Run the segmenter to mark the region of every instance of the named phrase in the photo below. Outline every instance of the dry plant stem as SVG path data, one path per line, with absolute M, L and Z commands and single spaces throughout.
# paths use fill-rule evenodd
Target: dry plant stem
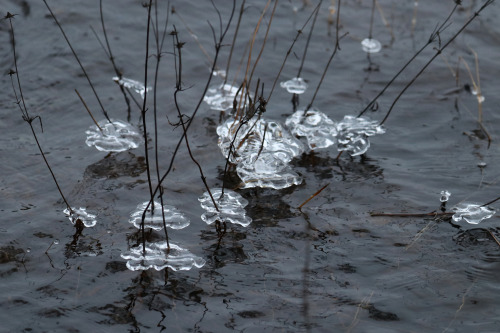
M 374 106 L 379 97 L 383 95 L 384 93 L 392 84 L 399 76 L 425 49 L 437 39 L 440 38 L 440 33 L 446 29 L 448 22 L 453 14 L 456 10 L 460 4 L 456 4 L 448 16 L 442 24 L 432 32 L 426 44 L 421 47 L 405 64 L 393 77 L 385 86 L 366 106 L 359 114 L 357 117 L 361 117 L 364 113 Z
M 488 229 L 487 230 L 493 239 L 497 244 L 498 245 L 500 246 L 500 242 L 492 232 Z
M 240 8 L 238 20 L 236 26 L 235 31 L 231 45 L 226 67 L 226 73 L 224 81 L 224 86 L 227 82 L 227 79 L 229 74 L 229 70 L 233 52 L 239 30 L 239 29 L 244 11 L 244 7 L 247 0 L 243 0 Z
M 185 127 L 187 131 L 183 131 L 182 135 L 177 143 L 171 158 L 169 165 L 167 169 L 164 173 L 158 184 L 153 192 L 153 197 L 151 198 L 142 215 L 142 222 L 144 225 L 145 216 L 147 211 L 151 205 L 153 200 L 154 195 L 159 191 L 161 187 L 163 182 L 170 173 L 173 167 L 174 162 L 178 152 L 181 144 L 184 140 L 184 137 L 189 129 L 203 101 L 203 99 L 210 85 L 216 65 L 222 43 L 233 18 L 235 7 L 235 0 L 233 0 L 233 6 L 231 15 L 227 24 L 226 28 L 219 38 L 218 42 L 215 45 L 215 49 L 214 62 L 211 69 L 209 77 L 205 85 L 204 90 L 190 118 Z
M 201 166 L 195 158 L 192 153 L 189 143 L 186 126 L 179 105 L 177 96 L 180 91 L 182 91 L 182 54 L 181 50 L 183 46 L 183 43 L 179 43 L 178 34 L 174 26 L 173 38 L 174 42 L 174 51 L 176 48 L 177 52 L 176 58 L 178 62 L 177 73 L 176 75 L 177 79 L 176 85 L 176 89 L 174 93 L 174 103 L 179 116 L 179 120 L 183 130 L 184 138 L 189 155 L 191 159 L 197 166 L 199 170 L 201 177 L 206 189 L 210 196 L 216 210 L 220 211 L 216 202 L 206 181 L 206 178 L 204 174 Z
M 80 66 L 97 100 L 106 119 L 111 123 L 111 121 L 98 95 L 95 89 L 93 84 L 90 79 L 77 54 L 73 48 L 71 44 L 62 27 L 46 1 L 47 0 L 43 0 L 43 1 L 50 13 L 52 17 L 62 33 L 75 58 Z
M 476 11 L 462 27 L 446 42 L 443 46 L 436 49 L 436 53 L 434 55 L 422 68 L 403 89 L 396 98 L 393 102 L 386 115 L 380 123 L 380 125 L 383 125 L 391 113 L 394 107 L 397 102 L 406 91 L 416 80 L 426 69 L 433 61 L 436 58 L 441 54 L 443 50 L 457 38 L 478 15 L 487 7 L 496 0 L 487 0 L 483 4 L 478 11 Z M 439 30 L 437 33 L 439 38 Z
M 312 106 L 319 90 L 325 77 L 330 64 L 340 47 L 339 43 L 341 39 L 347 35 L 347 33 L 346 32 L 343 36 L 339 37 L 340 12 L 341 4 L 341 0 L 339 0 L 338 3 L 337 11 L 336 32 L 336 40 L 334 49 L 328 61 L 324 71 L 316 89 L 312 98 L 310 102 L 307 106 L 305 110 L 306 111 L 308 111 Z
M 375 0 L 375 4 L 379 13 L 383 23 L 386 28 L 388 29 L 391 36 L 391 43 L 393 42 L 395 38 L 394 33 L 392 28 L 386 19 L 384 13 L 377 0 Z M 415 0 L 416 4 L 418 1 L 419 0 Z
M 430 216 L 434 217 L 443 216 L 450 216 L 454 214 L 453 212 L 439 212 L 419 213 L 379 213 L 373 212 L 369 214 L 371 215 L 369 216 L 378 216 L 399 217 L 426 217 Z
M 311 200 L 318 195 L 327 187 L 331 184 L 329 183 L 328 183 L 325 185 L 311 196 L 301 204 L 298 208 L 299 210 Z
M 300 77 L 303 67 L 307 54 L 307 53 L 309 46 L 310 41 L 312 37 L 312 33 L 313 33 L 319 11 L 320 10 L 315 10 L 314 16 L 309 33 L 307 38 L 306 43 L 302 57 L 300 66 L 297 74 L 297 78 L 301 78 Z M 317 6 L 318 9 L 321 5 L 323 0 L 320 0 Z
M 103 131 L 94 117 L 91 112 L 84 100 L 76 88 L 75 91 L 85 108 L 90 116 L 94 123 L 98 128 L 101 132 L 102 133 Z
M 282 71 L 293 48 L 299 37 L 300 36 L 312 17 L 319 11 L 320 6 L 322 2 L 320 1 L 313 11 L 312 12 L 302 27 L 298 30 L 296 35 L 292 42 L 291 46 L 289 48 L 286 53 L 285 57 L 279 70 L 276 76 L 269 94 L 267 98 L 268 103 L 273 93 Z
M 17 58 L 15 46 L 15 37 L 13 25 L 12 20 L 13 15 L 8 12 L 5 18 L 8 18 L 11 30 L 12 44 L 13 53 L 15 69 L 15 73 L 11 72 L 9 73 L 11 78 L 12 87 L 15 95 L 16 101 L 21 111 L 23 120 L 27 122 L 31 130 L 36 143 L 39 150 L 46 165 L 49 170 L 59 192 L 70 213 L 73 213 L 73 210 L 62 192 L 54 173 L 43 151 L 33 126 L 33 121 L 38 118 L 41 125 L 41 120 L 40 116 L 32 117 L 29 113 L 27 109 L 21 85 L 20 80 L 17 63 Z M 20 101 L 18 97 L 15 88 L 15 87 L 12 75 L 15 74 L 17 80 L 19 92 L 21 99 Z
M 151 211 L 154 212 L 154 199 L 152 187 L 150 167 L 149 159 L 148 146 L 147 130 L 146 121 L 146 113 L 147 89 L 145 89 L 144 94 L 144 98 L 142 107 L 141 112 L 143 124 L 144 137 L 145 147 L 145 154 L 146 166 L 151 206 Z M 151 14 L 152 0 L 150 0 L 148 6 L 147 28 L 146 37 L 146 44 L 144 78 L 144 86 L 147 87 L 148 77 L 148 71 L 149 49 L 150 28 L 151 22 Z M 143 244 L 143 253 L 146 254 L 145 222 L 144 218 L 141 222 L 141 229 Z
M 368 37 L 371 41 L 373 34 L 373 27 L 375 8 L 376 4 L 376 0 L 373 0 L 372 5 L 372 7 L 370 19 L 369 33 Z M 369 52 L 367 52 L 367 57 L 369 64 L 368 70 L 371 70 L 372 68 L 371 53 Z
M 100 4 L 99 5 L 101 24 L 105 41 L 106 42 L 107 52 L 108 57 L 111 62 L 116 75 L 119 79 L 122 79 L 122 74 L 120 70 L 118 68 L 115 62 L 115 59 L 112 52 L 108 38 L 105 25 L 102 6 L 102 0 L 100 0 Z M 120 90 L 121 91 L 126 103 L 127 107 L 127 118 L 129 122 L 131 117 L 131 112 L 130 101 L 127 96 L 124 88 L 123 85 L 119 84 Z

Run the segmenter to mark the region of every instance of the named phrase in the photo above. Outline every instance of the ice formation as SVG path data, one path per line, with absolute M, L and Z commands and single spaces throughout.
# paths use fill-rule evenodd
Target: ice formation
M 338 143 L 338 151 L 347 151 L 351 156 L 355 156 L 363 154 L 367 151 L 370 146 L 370 143 L 367 137 L 385 133 L 385 129 L 376 121 L 372 121 L 364 117 L 357 117 L 346 115 L 342 121 L 337 124 L 338 136 L 337 135 Z
M 232 109 L 234 100 L 239 89 L 238 88 L 228 84 L 222 84 L 215 88 L 208 89 L 207 93 L 204 97 L 204 101 L 210 106 L 210 109 L 218 111 L 224 111 Z M 238 98 L 236 102 L 240 102 Z
M 93 125 L 85 132 L 87 135 L 86 143 L 89 147 L 94 146 L 100 151 L 113 152 L 119 152 L 138 147 L 140 142 L 142 142 L 143 138 L 138 129 L 128 123 L 118 120 L 111 120 L 111 122 L 105 120 L 99 121 L 99 126 Z
M 166 226 L 175 229 L 181 229 L 186 227 L 190 224 L 190 220 L 182 213 L 172 206 L 168 205 L 163 205 L 163 211 L 165 218 L 165 222 Z M 145 228 L 151 228 L 155 230 L 162 230 L 164 227 L 163 220 L 162 207 L 160 202 L 154 201 L 154 209 L 153 211 L 151 205 L 146 212 L 144 224 Z M 142 215 L 149 202 L 145 202 L 138 205 L 135 211 L 131 213 L 129 221 L 131 223 L 137 228 L 141 228 Z
M 73 225 L 79 220 L 83 223 L 85 227 L 93 227 L 97 224 L 96 215 L 91 214 L 86 211 L 86 208 L 71 208 L 71 211 L 68 207 L 63 211 L 69 218 L 69 219 Z
M 205 259 L 194 255 L 187 250 L 182 248 L 177 245 L 170 243 L 170 250 L 168 247 L 166 242 L 159 242 L 147 244 L 145 254 L 143 251 L 143 246 L 141 245 L 132 248 L 128 251 L 121 254 L 122 258 L 127 260 L 126 267 L 132 271 L 143 270 L 153 268 L 159 271 L 168 267 L 175 271 L 180 270 L 189 270 L 194 267 L 199 268 L 203 267 L 205 263 Z
M 320 148 L 326 148 L 336 143 L 337 127 L 335 123 L 322 112 L 316 110 L 302 111 L 304 110 L 299 110 L 287 118 L 285 125 L 291 130 L 291 133 L 299 137 L 306 137 L 309 148 L 312 150 Z
M 496 211 L 484 206 L 479 205 L 477 204 L 463 203 L 451 209 L 455 212 L 452 217 L 453 221 L 458 222 L 463 219 L 467 222 L 471 224 L 477 224 L 484 220 L 492 217 L 496 212 Z
M 302 94 L 307 90 L 308 86 L 308 85 L 304 80 L 304 79 L 299 77 L 298 79 L 297 77 L 287 81 L 281 82 L 280 85 L 281 87 L 286 89 L 288 93 L 295 94 Z
M 262 119 L 252 120 L 244 124 L 231 119 L 218 127 L 217 132 L 219 136 L 219 146 L 223 154 L 227 158 L 232 147 L 229 161 L 237 165 L 237 173 L 245 184 L 245 188 L 258 186 L 279 189 L 302 183 L 302 178 L 290 169 L 288 163 L 294 158 L 304 152 L 304 145 L 292 135 L 279 123 Z
M 450 196 L 451 196 L 451 193 L 446 190 L 445 190 L 441 191 L 441 193 L 440 202 L 444 203 L 448 201 Z
M 124 87 L 129 89 L 133 89 L 135 92 L 140 94 L 143 99 L 145 95 L 146 89 L 144 84 L 138 81 L 122 77 L 121 79 L 117 77 L 113 77 L 113 81 Z M 147 91 L 149 91 L 153 88 L 147 86 Z
M 216 188 L 211 190 L 212 195 L 216 202 L 219 210 L 215 208 L 211 197 L 208 192 L 205 192 L 199 199 L 201 206 L 206 212 L 202 214 L 201 219 L 208 224 L 212 224 L 216 221 L 223 222 L 228 222 L 241 225 L 241 226 L 246 227 L 251 223 L 252 219 L 246 215 L 244 208 L 248 205 L 248 201 L 236 192 L 228 189 L 224 189 L 224 194 L 221 198 L 222 188 Z
M 381 49 L 382 48 L 381 44 L 378 40 L 369 38 L 364 38 L 361 43 L 362 49 L 364 52 L 371 53 L 378 53 Z

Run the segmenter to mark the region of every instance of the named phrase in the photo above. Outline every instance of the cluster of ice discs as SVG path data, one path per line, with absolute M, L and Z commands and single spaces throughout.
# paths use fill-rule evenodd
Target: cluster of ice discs
M 188 270 L 194 267 L 201 268 L 205 263 L 204 259 L 194 255 L 186 249 L 182 248 L 176 244 L 164 242 L 154 242 L 150 243 L 146 243 L 145 251 L 142 244 L 120 254 L 122 258 L 127 260 L 127 266 L 131 271 L 152 269 L 161 270 L 168 267 L 174 270 Z M 190 220 L 181 212 L 174 207 L 169 205 L 163 205 L 159 202 L 155 201 L 151 203 L 145 202 L 138 205 L 136 209 L 130 215 L 129 222 L 140 230 L 144 214 L 144 227 L 153 229 L 157 231 L 162 230 L 165 226 L 176 230 L 185 228 L 190 224 Z
M 63 211 L 68 217 L 71 223 L 74 225 L 79 221 L 86 227 L 93 227 L 97 224 L 96 215 L 87 212 L 85 208 L 79 207 L 81 208 L 70 208 L 72 209 L 67 208 Z
M 137 128 L 129 123 L 118 120 L 111 120 L 111 123 L 107 120 L 103 120 L 98 123 L 99 126 L 93 125 L 85 132 L 87 135 L 86 143 L 89 147 L 93 146 L 100 151 L 111 152 L 120 152 L 135 148 L 137 148 L 144 139 Z
M 316 110 L 303 111 L 299 109 L 286 120 L 286 125 L 294 135 L 301 137 L 305 137 L 309 148 L 313 150 L 320 148 L 326 148 L 336 143 L 338 151 L 346 151 L 352 156 L 364 154 L 370 146 L 370 142 L 368 137 L 385 133 L 385 129 L 375 121 L 370 120 L 365 117 L 357 117 L 346 115 L 342 121 L 336 123 L 321 112 Z
M 221 188 L 215 188 L 211 190 L 212 197 L 207 191 L 198 199 L 202 208 L 206 211 L 200 218 L 209 225 L 217 221 L 221 223 L 229 222 L 230 223 L 240 225 L 246 228 L 252 221 L 251 217 L 246 216 L 245 208 L 249 202 L 236 192 L 225 188 L 223 195 Z M 214 205 L 212 198 L 214 199 L 217 205 L 217 209 Z

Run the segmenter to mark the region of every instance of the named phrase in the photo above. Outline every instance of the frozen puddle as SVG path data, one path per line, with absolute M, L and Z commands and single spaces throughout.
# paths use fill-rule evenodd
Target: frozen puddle
M 94 146 L 100 151 L 113 152 L 120 152 L 135 148 L 144 140 L 138 129 L 129 123 L 118 120 L 113 120 L 110 122 L 106 120 L 103 120 L 98 123 L 100 127 L 93 125 L 85 132 L 87 135 L 86 143 L 89 147 Z
M 364 117 L 357 117 L 346 115 L 342 121 L 337 124 L 338 136 L 337 134 L 338 144 L 338 151 L 347 151 L 351 156 L 355 156 L 363 154 L 367 151 L 370 146 L 369 136 L 385 133 L 385 129 L 376 121 L 372 121 Z
M 287 118 L 285 125 L 291 130 L 291 133 L 299 137 L 304 137 L 307 139 L 307 143 L 310 149 L 313 150 L 320 148 L 326 148 L 336 143 L 337 129 L 336 124 L 322 112 L 316 110 L 302 111 L 304 110 L 299 110 Z
M 293 79 L 279 83 L 281 87 L 286 89 L 288 93 L 295 94 L 302 94 L 307 90 L 308 86 L 308 85 L 304 80 L 303 78 L 293 78 Z
M 127 261 L 126 265 L 128 269 L 133 271 L 142 270 L 146 270 L 153 268 L 158 271 L 162 270 L 168 267 L 175 271 L 182 270 L 189 270 L 194 267 L 199 268 L 203 267 L 206 264 L 204 259 L 193 254 L 186 249 L 182 248 L 177 245 L 170 243 L 170 250 L 168 247 L 166 241 L 147 244 L 145 254 L 143 251 L 143 246 L 141 245 L 132 248 L 128 251 L 121 254 L 121 257 Z
M 143 99 L 144 99 L 145 94 L 146 90 L 149 91 L 153 88 L 149 87 L 146 88 L 148 89 L 146 89 L 144 84 L 138 81 L 122 77 L 121 79 L 117 77 L 113 77 L 113 81 L 114 81 L 125 88 L 129 89 L 133 89 L 135 92 L 140 94 Z
M 216 221 L 223 223 L 228 222 L 246 227 L 252 222 L 251 218 L 247 216 L 244 207 L 248 206 L 248 201 L 236 192 L 228 189 L 224 189 L 224 196 L 221 197 L 222 189 L 220 188 L 216 188 L 211 190 L 213 198 L 214 198 L 217 204 L 219 211 L 214 207 L 213 202 L 208 192 L 205 192 L 199 199 L 201 206 L 206 212 L 202 214 L 201 219 L 208 224 L 212 224 Z
M 154 201 L 154 210 L 152 210 L 150 205 L 145 216 L 144 227 L 153 229 L 158 231 L 164 229 L 163 218 L 164 213 L 166 226 L 175 229 L 182 229 L 186 227 L 190 224 L 190 220 L 182 213 L 172 206 L 168 205 L 163 205 L 163 213 L 162 210 L 161 202 Z M 131 213 L 129 222 L 139 229 L 141 228 L 142 216 L 149 202 L 147 201 L 138 205 L 135 211 Z
M 471 204 L 463 203 L 453 208 L 452 207 L 452 211 L 456 213 L 452 216 L 453 221 L 458 222 L 463 219 L 467 222 L 471 224 L 477 224 L 484 220 L 492 217 L 497 211 L 491 209 L 487 207 L 481 206 L 477 204 Z
M 78 220 L 83 223 L 85 227 L 93 227 L 97 224 L 96 215 L 88 213 L 85 208 L 72 208 L 71 211 L 67 208 L 63 211 L 69 218 L 69 219 L 74 226 Z

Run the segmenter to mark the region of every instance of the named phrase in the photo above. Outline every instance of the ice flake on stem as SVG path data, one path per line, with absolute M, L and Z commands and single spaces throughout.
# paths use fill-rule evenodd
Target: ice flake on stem
M 121 79 L 117 77 L 113 77 L 113 81 L 114 81 L 125 88 L 129 89 L 133 89 L 136 93 L 140 94 L 142 99 L 144 99 L 145 93 L 147 88 L 148 93 L 153 88 L 149 87 L 145 88 L 144 84 L 138 81 L 122 77 Z
M 439 194 L 441 194 L 440 201 L 440 202 L 444 203 L 448 201 L 450 196 L 451 196 L 451 193 L 449 191 L 445 190 L 444 190 Z
M 307 90 L 308 86 L 308 85 L 304 80 L 304 79 L 299 77 L 298 79 L 297 77 L 287 81 L 281 82 L 280 85 L 281 87 L 286 89 L 288 93 L 295 94 L 302 94 Z
M 246 215 L 244 208 L 248 205 L 248 201 L 236 192 L 228 189 L 223 190 L 225 195 L 221 196 L 222 192 L 221 188 L 212 189 L 212 194 L 218 206 L 219 211 L 217 211 L 208 192 L 205 192 L 199 199 L 201 206 L 207 212 L 201 215 L 201 219 L 208 224 L 211 224 L 217 221 L 222 222 L 220 223 L 228 222 L 246 227 L 252 222 L 252 219 Z
M 355 156 L 363 154 L 367 151 L 370 146 L 370 143 L 367 137 L 385 133 L 385 129 L 376 121 L 372 121 L 364 117 L 357 117 L 346 115 L 342 121 L 338 123 L 337 127 L 338 131 L 338 151 L 347 151 L 351 156 Z
M 168 267 L 175 271 L 182 270 L 189 270 L 194 267 L 199 268 L 203 267 L 206 261 L 202 258 L 194 255 L 186 249 L 182 248 L 170 242 L 170 248 L 168 248 L 167 242 L 158 242 L 156 243 L 150 243 L 146 245 L 144 253 L 142 244 L 121 254 L 122 258 L 127 260 L 126 265 L 128 269 L 133 271 L 142 270 L 146 270 L 153 268 L 158 271 L 159 271 Z
M 154 210 L 152 210 L 150 205 L 146 212 L 144 223 L 145 228 L 150 228 L 158 231 L 164 229 L 163 218 L 164 214 L 166 226 L 175 229 L 182 229 L 186 227 L 190 224 L 190 220 L 181 212 L 174 207 L 169 205 L 163 205 L 163 214 L 162 211 L 162 207 L 160 203 L 155 201 L 154 204 Z M 149 202 L 147 201 L 138 205 L 135 211 L 131 213 L 129 222 L 139 229 L 141 228 L 142 216 Z
M 139 143 L 143 141 L 143 137 L 139 130 L 129 123 L 118 120 L 111 120 L 111 122 L 103 120 L 98 123 L 100 127 L 93 125 L 85 132 L 87 135 L 86 143 L 89 147 L 94 146 L 100 151 L 113 152 L 120 152 L 139 147 Z
M 71 211 L 68 207 L 63 211 L 69 218 L 69 219 L 74 226 L 78 222 L 76 221 L 81 221 L 85 227 L 93 227 L 97 224 L 96 215 L 88 213 L 85 208 L 79 207 L 81 208 L 71 208 Z
M 209 88 L 203 100 L 210 106 L 210 109 L 218 111 L 225 111 L 231 109 L 233 106 L 233 102 L 238 92 L 238 88 L 234 86 L 227 84 L 223 84 L 215 88 Z
M 322 112 L 315 110 L 303 111 L 305 110 L 299 110 L 287 118 L 285 125 L 291 130 L 291 133 L 299 137 L 306 137 L 308 145 L 311 150 L 328 147 L 336 143 L 337 129 L 336 124 Z
M 496 212 L 496 211 L 487 207 L 476 204 L 463 203 L 451 209 L 456 213 L 452 217 L 453 221 L 458 222 L 463 219 L 467 222 L 471 224 L 477 224 L 484 220 L 492 217 Z
M 366 38 L 361 41 L 362 50 L 367 53 L 376 53 L 380 52 L 381 48 L 382 48 L 381 44 L 378 40 L 369 38 Z

